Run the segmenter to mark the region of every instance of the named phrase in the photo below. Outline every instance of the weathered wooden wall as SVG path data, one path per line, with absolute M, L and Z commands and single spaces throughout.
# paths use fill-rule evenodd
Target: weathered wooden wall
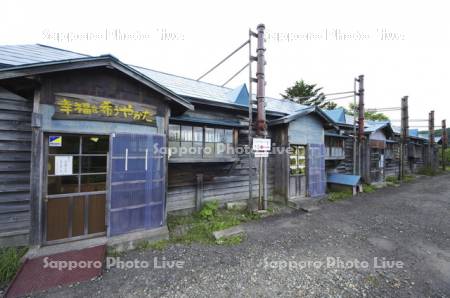
M 288 138 L 290 144 L 307 145 L 306 144 L 324 144 L 324 128 L 322 123 L 317 116 L 313 115 L 308 115 L 291 122 L 289 125 Z
M 0 87 L 0 246 L 19 245 L 27 245 L 30 220 L 30 178 L 31 122 L 32 102 L 24 98 L 10 92 Z
M 349 137 L 344 140 L 344 146 L 345 158 L 340 160 L 326 160 L 326 172 L 330 173 L 353 174 L 353 161 L 354 143 L 354 139 L 351 137 Z M 341 131 L 343 131 L 344 135 L 353 135 L 353 129 L 349 128 L 341 127 Z
M 199 190 L 203 201 L 217 200 L 222 204 L 227 202 L 248 200 L 249 196 L 249 160 L 247 154 L 239 154 L 237 162 L 216 163 L 212 162 L 196 163 L 169 163 L 168 174 L 168 193 L 167 208 L 168 212 L 181 211 L 192 211 L 196 206 L 196 198 Z M 274 172 L 275 163 L 269 161 L 268 166 L 268 194 L 270 199 L 273 196 Z M 257 179 L 258 165 L 258 159 L 253 159 L 253 168 L 255 173 L 253 177 L 253 198 L 257 197 L 259 184 Z M 248 129 L 240 129 L 238 137 L 238 146 L 244 146 L 248 144 Z M 197 174 L 203 175 L 203 180 L 202 187 L 198 187 L 197 180 Z

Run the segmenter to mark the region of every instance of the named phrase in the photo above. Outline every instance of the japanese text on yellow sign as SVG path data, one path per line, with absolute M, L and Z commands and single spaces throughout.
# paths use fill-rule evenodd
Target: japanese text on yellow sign
M 72 115 L 77 114 L 89 116 L 116 117 L 132 120 L 153 123 L 155 120 L 155 111 L 141 108 L 137 110 L 132 104 L 121 105 L 110 102 L 112 101 L 105 100 L 98 103 L 93 103 L 83 102 L 62 97 L 56 100 L 56 105 L 59 112 L 68 115 Z

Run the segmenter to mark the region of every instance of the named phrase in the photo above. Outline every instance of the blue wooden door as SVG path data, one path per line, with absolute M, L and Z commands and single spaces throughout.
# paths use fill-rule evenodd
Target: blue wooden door
M 116 134 L 111 137 L 111 160 L 109 215 L 108 235 L 112 236 L 126 233 L 131 231 L 161 227 L 164 223 L 165 193 L 165 169 L 164 154 L 158 148 L 165 148 L 165 137 L 162 135 L 145 135 L 123 134 Z
M 325 161 L 325 148 L 324 144 L 309 144 L 308 147 L 308 164 L 307 162 L 308 195 L 311 197 L 319 197 L 325 195 L 326 191 L 326 184 Z

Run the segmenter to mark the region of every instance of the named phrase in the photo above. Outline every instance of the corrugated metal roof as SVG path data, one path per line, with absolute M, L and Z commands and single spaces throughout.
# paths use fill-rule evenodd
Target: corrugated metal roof
M 239 102 L 236 102 L 236 89 L 221 86 L 176 75 L 166 73 L 139 66 L 129 65 L 134 69 L 154 81 L 181 96 L 206 100 L 221 103 L 243 106 L 246 101 L 240 93 Z M 89 56 L 65 50 L 38 44 L 32 45 L 22 45 L 0 46 L 0 64 L 7 64 L 13 66 L 72 59 L 87 57 Z M 293 114 L 308 107 L 294 102 L 287 99 L 279 99 L 270 97 L 266 97 L 266 110 L 270 112 L 276 112 L 286 114 Z M 252 98 L 255 99 L 254 93 Z M 243 85 L 240 85 L 241 90 Z
M 14 66 L 44 62 L 73 59 L 79 58 L 88 57 L 88 55 L 86 55 L 69 51 L 38 44 L 33 44 L 31 45 L 10 45 L 0 46 L 0 64 L 6 64 L 4 65 Z
M 344 108 L 337 108 L 339 109 L 327 110 L 322 110 L 335 122 L 341 124 L 346 124 L 346 121 L 345 112 Z

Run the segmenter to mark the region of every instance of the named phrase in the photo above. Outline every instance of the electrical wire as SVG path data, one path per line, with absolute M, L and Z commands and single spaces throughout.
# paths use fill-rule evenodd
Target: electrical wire
M 244 66 L 237 72 L 232 76 L 223 84 L 221 85 L 222 87 L 229 83 L 232 80 L 238 75 L 245 69 L 250 65 L 250 62 L 248 63 Z
M 240 46 L 228 55 L 222 60 L 217 64 L 214 66 L 209 70 L 198 78 L 197 81 L 201 80 L 203 78 L 210 73 L 227 60 L 237 52 L 242 49 L 242 48 L 248 44 L 249 44 L 249 40 L 247 40 Z

